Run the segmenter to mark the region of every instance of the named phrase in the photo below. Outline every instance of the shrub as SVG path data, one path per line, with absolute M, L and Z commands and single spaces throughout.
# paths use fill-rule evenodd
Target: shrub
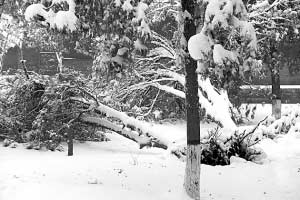
M 217 128 L 209 133 L 208 137 L 204 139 L 202 147 L 202 152 L 201 163 L 211 165 L 226 165 L 230 164 L 230 156 L 236 156 L 242 158 L 248 161 L 257 161 L 257 157 L 263 155 L 264 153 L 263 151 L 254 147 L 261 139 L 252 137 L 255 130 L 248 132 L 244 131 L 242 134 L 237 131 L 230 137 L 224 141 L 220 139 L 219 129 Z
M 67 134 L 71 133 L 75 139 L 84 141 L 89 140 L 94 140 L 101 141 L 105 140 L 103 136 L 96 134 L 97 129 L 93 126 L 81 123 L 76 119 L 84 112 L 89 112 L 89 107 L 83 103 L 72 100 L 72 97 L 83 98 L 90 101 L 92 97 L 85 86 L 89 82 L 84 76 L 74 71 L 70 71 L 64 74 L 60 74 L 55 77 L 45 77 L 37 74 L 31 77 L 31 80 L 26 80 L 21 75 L 17 75 L 14 81 L 15 85 L 8 94 L 8 101 L 1 104 L 3 112 L 0 118 L 0 122 L 1 134 L 5 133 L 5 137 L 13 140 L 17 142 L 28 142 L 27 148 L 32 149 L 39 149 L 43 147 L 51 150 L 55 150 L 61 142 L 67 140 Z

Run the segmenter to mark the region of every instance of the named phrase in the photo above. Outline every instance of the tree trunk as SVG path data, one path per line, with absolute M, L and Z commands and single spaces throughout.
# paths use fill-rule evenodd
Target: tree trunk
M 67 131 L 68 142 L 67 140 L 68 146 L 68 156 L 73 156 L 73 133 L 69 128 Z
M 2 14 L 5 1 L 6 0 L 0 0 L 0 19 L 2 15 Z
M 280 80 L 279 67 L 277 66 L 273 66 L 275 67 L 271 70 L 271 74 L 272 90 L 272 114 L 276 119 L 280 119 L 281 117 L 281 97 L 280 84 Z
M 22 68 L 24 72 L 24 74 L 27 80 L 29 80 L 30 79 L 26 65 L 26 60 L 24 58 L 24 45 L 23 41 L 21 41 L 20 45 L 19 60 L 19 64 L 22 66 L 19 68 Z
M 56 52 L 56 55 L 58 63 L 57 70 L 59 73 L 63 73 L 63 57 L 61 52 Z
M 200 164 L 201 160 L 200 141 L 200 127 L 199 108 L 198 85 L 198 77 L 196 72 L 197 66 L 197 62 L 193 60 L 190 56 L 186 56 L 184 60 L 186 75 L 186 97 L 187 131 L 187 155 L 186 162 L 185 181 L 184 183 L 186 192 L 191 198 L 196 199 L 200 199 Z M 197 31 L 195 11 L 196 11 L 198 5 L 196 0 L 181 0 L 182 9 L 182 13 L 188 12 L 192 17 L 192 19 L 187 17 L 184 19 L 184 23 L 183 34 L 187 42 L 191 36 L 195 35 Z M 188 52 L 187 47 L 184 51 Z M 178 24 L 181 26 L 181 23 Z
M 201 149 L 200 144 L 187 144 L 186 164 L 185 175 L 185 189 L 188 195 L 192 198 L 198 200 L 200 200 L 200 179 L 201 159 Z

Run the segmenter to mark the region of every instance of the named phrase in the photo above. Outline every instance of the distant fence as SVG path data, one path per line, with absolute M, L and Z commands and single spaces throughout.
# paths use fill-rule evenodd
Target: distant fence
M 263 86 L 244 86 L 242 87 L 241 96 L 241 102 L 244 103 L 271 103 L 271 85 L 267 85 Z M 282 103 L 291 104 L 300 103 L 300 85 L 281 85 L 281 97 Z

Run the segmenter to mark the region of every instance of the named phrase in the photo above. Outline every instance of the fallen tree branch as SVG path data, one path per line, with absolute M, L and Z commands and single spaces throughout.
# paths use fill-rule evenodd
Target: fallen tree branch
M 153 125 L 147 122 L 139 120 L 133 117 L 129 117 L 127 114 L 116 110 L 103 104 L 99 103 L 98 107 L 94 107 L 94 112 L 98 114 L 105 115 L 105 116 L 114 118 L 122 122 L 122 124 L 126 127 L 130 127 L 132 130 L 133 128 L 137 131 L 138 131 L 144 135 L 153 138 L 153 141 L 156 141 L 156 143 L 159 143 L 162 147 L 163 145 L 166 150 L 168 146 L 168 143 L 159 139 L 159 135 L 160 133 L 155 132 L 153 129 Z M 88 101 L 82 98 L 71 97 L 70 100 L 76 101 L 79 102 L 84 103 L 90 107 L 93 107 L 94 103 L 93 101 Z
M 167 146 L 158 142 L 158 141 L 149 137 L 147 137 L 143 135 L 139 136 L 138 132 L 130 130 L 129 128 L 119 126 L 105 119 L 97 117 L 93 117 L 85 115 L 82 115 L 80 118 L 81 121 L 85 123 L 95 124 L 96 125 L 107 129 L 117 133 L 139 144 L 140 148 L 142 148 L 146 146 L 151 147 L 156 147 L 160 148 L 167 149 Z

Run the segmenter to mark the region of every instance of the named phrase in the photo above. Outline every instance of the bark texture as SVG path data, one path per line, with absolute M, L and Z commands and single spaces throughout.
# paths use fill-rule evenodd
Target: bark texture
M 187 158 L 186 162 L 185 181 L 185 188 L 188 195 L 192 198 L 198 200 L 200 200 L 200 180 L 201 152 L 200 144 L 195 145 L 191 144 L 187 144 Z

